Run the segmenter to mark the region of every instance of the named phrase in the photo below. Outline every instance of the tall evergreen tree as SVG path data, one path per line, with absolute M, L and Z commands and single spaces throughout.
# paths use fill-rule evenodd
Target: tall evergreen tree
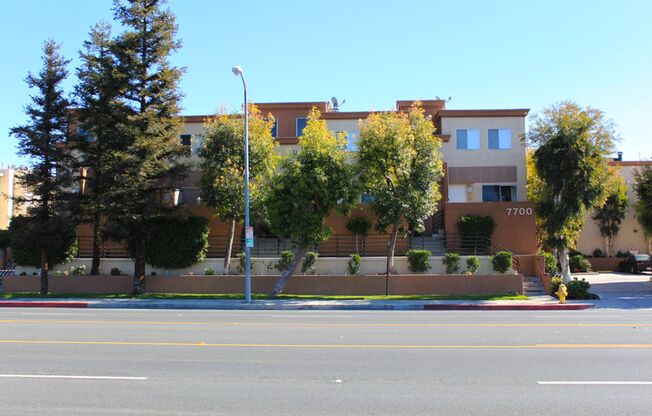
M 644 231 L 648 241 L 648 253 L 652 254 L 652 167 L 648 166 L 642 166 L 636 170 L 634 175 L 635 179 L 634 189 L 636 193 L 637 199 L 635 207 L 637 218 Z
M 60 53 L 60 46 L 52 40 L 44 43 L 42 60 L 44 65 L 38 75 L 29 74 L 25 81 L 29 87 L 37 90 L 24 110 L 29 118 L 26 124 L 15 127 L 10 130 L 11 135 L 19 139 L 18 154 L 26 157 L 30 165 L 28 170 L 17 179 L 28 191 L 24 197 L 17 197 L 13 200 L 18 204 L 28 204 L 27 215 L 29 226 L 39 236 L 33 240 L 39 245 L 41 276 L 41 293 L 48 293 L 48 276 L 50 261 L 49 247 L 53 246 L 66 232 L 74 228 L 72 213 L 74 175 L 72 168 L 74 159 L 67 144 L 68 114 L 69 100 L 64 97 L 64 93 L 61 85 L 68 75 L 66 66 L 69 62 Z
M 178 102 L 181 96 L 178 85 L 183 70 L 171 66 L 168 60 L 169 55 L 181 46 L 175 38 L 177 28 L 174 15 L 165 7 L 165 0 L 114 0 L 115 18 L 127 29 L 115 39 L 116 77 L 124 85 L 118 97 L 125 108 L 125 123 L 117 125 L 123 146 L 113 151 L 116 173 L 110 193 L 107 224 L 112 235 L 126 240 L 130 247 L 134 258 L 134 293 L 144 293 L 145 259 L 145 241 L 147 237 L 149 221 L 173 210 L 171 199 L 174 178 L 180 177 L 188 169 L 181 159 L 186 152 L 179 139 L 181 125 Z
M 78 160 L 84 183 L 81 203 L 83 220 L 92 224 L 93 234 L 93 254 L 90 275 L 98 275 L 100 263 L 101 227 L 101 217 L 105 210 L 108 191 L 112 185 L 111 181 L 115 176 L 112 171 L 114 164 L 112 150 L 122 148 L 123 144 L 117 128 L 125 117 L 124 107 L 117 99 L 122 85 L 114 70 L 115 61 L 110 25 L 106 23 L 99 23 L 91 28 L 88 40 L 84 42 L 83 48 L 80 52 L 81 65 L 77 71 L 79 82 L 75 90 L 77 109 L 76 113 L 78 126 L 75 144 L 79 154 Z

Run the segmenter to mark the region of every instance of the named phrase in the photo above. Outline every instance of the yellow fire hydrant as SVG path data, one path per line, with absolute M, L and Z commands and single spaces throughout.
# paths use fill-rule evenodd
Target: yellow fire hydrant
M 568 295 L 568 291 L 566 286 L 562 283 L 561 285 L 560 283 L 558 290 L 555 294 L 558 296 L 560 304 L 564 304 L 566 302 L 566 298 Z

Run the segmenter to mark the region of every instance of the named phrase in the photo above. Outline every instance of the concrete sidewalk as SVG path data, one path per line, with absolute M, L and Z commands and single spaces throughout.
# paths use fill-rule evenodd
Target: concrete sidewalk
M 38 307 L 71 308 L 132 309 L 194 309 L 217 310 L 561 310 L 568 310 L 587 309 L 593 307 L 593 303 L 571 301 L 564 305 L 560 305 L 556 299 L 548 296 L 533 297 L 526 301 L 469 301 L 447 300 L 438 301 L 430 300 L 293 300 L 286 299 L 280 300 L 254 300 L 250 305 L 240 300 L 180 299 L 84 299 L 80 298 L 70 299 L 22 299 L 0 300 L 0 307 Z

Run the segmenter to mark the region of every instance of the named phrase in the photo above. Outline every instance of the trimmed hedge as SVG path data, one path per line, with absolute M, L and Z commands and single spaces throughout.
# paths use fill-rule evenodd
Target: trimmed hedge
M 361 266 L 362 258 L 359 254 L 355 253 L 351 255 L 349 261 L 348 259 L 347 267 L 347 271 L 349 275 L 356 275 L 359 273 Z
M 49 261 L 50 266 L 67 263 L 71 261 L 77 252 L 76 230 L 73 224 L 63 220 L 52 222 L 47 229 L 31 217 L 21 216 L 13 217 L 9 226 L 9 237 L 13 260 L 18 265 L 40 268 L 41 262 L 41 245 L 45 244 L 48 249 Z
M 302 262 L 301 272 L 306 273 L 315 274 L 317 270 L 316 266 L 316 262 L 318 257 L 318 253 L 309 251 L 306 254 Z
M 207 218 L 198 216 L 189 216 L 185 217 L 162 217 L 152 220 L 149 225 L 150 231 L 145 243 L 145 259 L 147 263 L 155 267 L 167 269 L 177 269 L 189 267 L 204 260 L 208 249 L 208 238 L 209 230 Z
M 571 257 L 570 260 L 570 268 L 571 272 L 588 272 L 592 271 L 591 265 L 589 261 L 585 259 L 583 255 L 579 254 Z
M 544 252 L 540 253 L 544 256 L 544 263 L 545 273 L 552 275 L 554 275 L 557 271 L 557 260 L 553 254 L 549 252 Z
M 471 256 L 467 258 L 466 262 L 467 268 L 467 272 L 470 274 L 475 274 L 479 268 L 480 266 L 480 261 L 478 257 L 474 256 Z
M 408 263 L 408 269 L 413 272 L 421 273 L 426 271 L 430 269 L 431 267 L 429 259 L 431 254 L 431 252 L 427 250 L 409 250 L 406 252 Z
M 493 270 L 499 273 L 505 273 L 511 268 L 513 264 L 513 260 L 512 253 L 507 251 L 501 251 L 495 254 L 491 259 L 492 266 Z
M 454 274 L 459 271 L 460 255 L 457 253 L 451 252 L 449 253 L 445 253 L 444 258 L 443 256 L 442 262 L 446 267 L 446 274 Z
M 462 235 L 462 238 L 465 243 L 476 243 L 480 239 L 490 239 L 496 226 L 494 219 L 489 216 L 466 215 L 461 217 L 457 223 L 457 227 Z

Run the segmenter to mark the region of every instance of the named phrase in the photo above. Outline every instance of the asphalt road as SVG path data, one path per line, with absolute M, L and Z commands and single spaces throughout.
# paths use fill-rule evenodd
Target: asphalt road
M 219 311 L 7 309 L 0 311 L 0 415 L 9 415 L 339 415 L 652 415 L 652 311 L 623 310 L 502 312 Z

